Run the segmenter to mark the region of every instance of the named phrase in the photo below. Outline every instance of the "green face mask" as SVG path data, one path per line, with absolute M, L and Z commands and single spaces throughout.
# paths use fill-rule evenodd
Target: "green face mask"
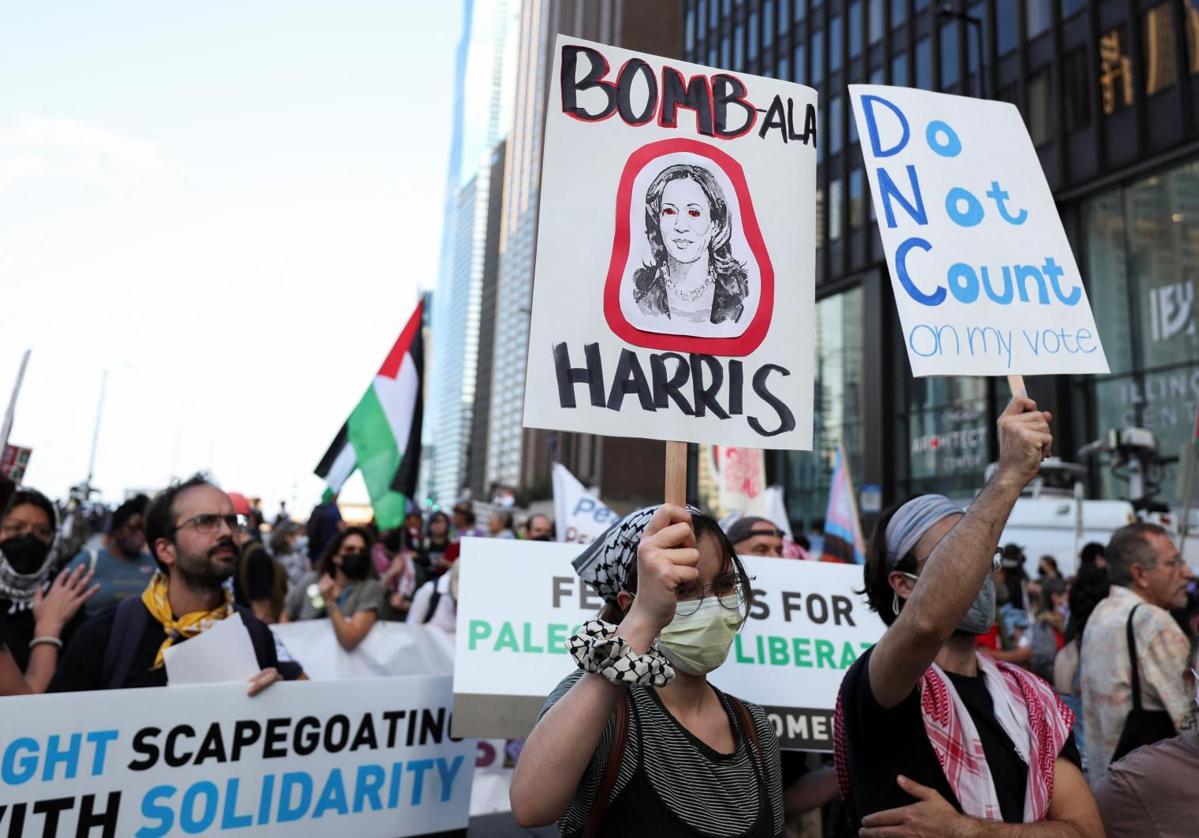
M 680 608 L 689 611 L 696 606 L 693 602 L 680 603 L 676 608 L 676 615 L 670 624 L 663 628 L 658 639 L 659 650 L 680 671 L 696 676 L 704 675 L 720 666 L 725 660 L 741 623 L 740 599 L 735 595 L 719 597 L 707 596 L 693 613 L 679 614 Z

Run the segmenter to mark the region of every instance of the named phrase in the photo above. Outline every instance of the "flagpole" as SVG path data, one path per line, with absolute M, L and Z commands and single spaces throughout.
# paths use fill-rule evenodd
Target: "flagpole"
M 31 353 L 31 349 L 26 349 L 23 355 L 9 403 L 4 418 L 3 423 L 0 427 L 0 454 L 8 443 L 14 419 L 16 404 L 26 370 L 27 364 Z

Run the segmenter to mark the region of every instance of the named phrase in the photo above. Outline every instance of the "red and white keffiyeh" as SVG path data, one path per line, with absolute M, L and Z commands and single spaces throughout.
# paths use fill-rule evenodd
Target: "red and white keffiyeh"
M 995 717 L 1023 760 L 1029 767 L 1024 807 L 1024 822 L 1036 822 L 1045 818 L 1053 793 L 1055 763 L 1073 725 L 1075 717 L 1046 682 L 1022 669 L 978 654 L 977 664 L 992 700 Z M 919 685 L 921 711 L 926 733 L 948 782 L 965 815 L 993 821 L 1003 820 L 995 788 L 976 726 L 951 681 L 935 663 L 925 673 Z M 836 767 L 842 796 L 849 800 L 847 745 L 839 696 L 834 726 Z

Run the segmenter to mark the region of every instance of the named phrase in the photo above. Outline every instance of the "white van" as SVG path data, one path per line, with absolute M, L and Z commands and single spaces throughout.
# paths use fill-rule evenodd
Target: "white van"
M 1000 546 L 1012 543 L 1019 544 L 1026 557 L 1025 570 L 1031 578 L 1037 578 L 1039 558 L 1046 554 L 1054 557 L 1063 576 L 1070 577 L 1076 570 L 1078 553 L 1085 544 L 1093 541 L 1106 545 L 1116 530 L 1136 520 L 1135 512 L 1131 503 L 1121 500 L 1081 500 L 1069 497 L 1043 497 L 1022 497 L 1017 500 L 999 542 Z

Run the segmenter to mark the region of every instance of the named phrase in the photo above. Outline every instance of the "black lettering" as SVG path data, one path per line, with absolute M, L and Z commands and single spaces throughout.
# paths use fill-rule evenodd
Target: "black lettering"
M 290 725 L 290 719 L 284 717 L 267 719 L 266 732 L 264 740 L 263 758 L 282 758 L 287 756 L 287 750 L 285 746 L 287 734 L 287 729 Z
M 236 763 L 240 758 L 242 749 L 254 744 L 261 737 L 262 727 L 258 721 L 252 720 L 240 720 L 235 723 L 233 736 L 232 759 Z
M 814 105 L 810 104 L 806 106 L 803 140 L 805 144 L 815 144 L 817 140 L 817 128 L 816 109 Z
M 424 746 L 430 743 L 440 744 L 443 738 L 446 722 L 446 708 L 439 708 L 435 714 L 429 710 L 422 710 L 421 717 L 420 745 Z
M 790 622 L 793 613 L 798 611 L 802 614 L 803 610 L 802 601 L 802 593 L 785 591 L 782 594 L 784 617 L 785 622 Z
M 603 378 L 602 363 L 598 342 L 584 345 L 584 353 L 587 366 L 582 368 L 571 367 L 567 345 L 563 342 L 553 346 L 553 354 L 560 401 L 560 406 L 564 408 L 576 408 L 574 385 L 582 383 L 588 385 L 590 392 L 590 404 L 595 407 L 604 407 L 606 403 Z
M 320 740 L 320 723 L 317 718 L 310 716 L 300 718 L 295 727 L 292 752 L 300 756 L 306 756 L 312 754 L 318 747 Z
M 56 798 L 39 800 L 33 804 L 32 810 L 34 814 L 44 814 L 43 833 L 44 838 L 52 838 L 57 835 L 58 823 L 60 814 L 74 807 L 75 798 L 71 797 Z
M 195 737 L 195 731 L 190 725 L 180 725 L 171 729 L 167 736 L 164 747 L 164 761 L 169 767 L 176 768 L 184 766 L 191 761 L 193 754 L 189 752 L 180 754 L 177 749 L 177 742 L 182 737 Z
M 655 407 L 663 410 L 669 407 L 668 399 L 673 401 L 685 415 L 694 416 L 695 412 L 680 389 L 686 385 L 690 377 L 690 368 L 686 359 L 678 353 L 669 352 L 650 355 L 651 373 Z M 668 378 L 665 363 L 666 359 L 674 359 L 677 363 L 673 375 Z
M 622 349 L 607 404 L 607 409 L 620 412 L 625 394 L 636 393 L 643 410 L 654 411 L 655 407 L 648 382 L 636 354 L 627 349 Z
M 197 752 L 194 764 L 199 765 L 210 759 L 214 759 L 218 763 L 228 762 L 228 756 L 225 748 L 219 723 L 214 722 L 208 730 Z
M 743 362 L 736 360 L 730 360 L 728 372 L 729 378 L 729 415 L 741 415 L 743 411 Z
M 766 592 L 761 589 L 751 589 L 751 603 L 750 618 L 759 620 L 768 619 L 770 615 L 770 609 L 766 599 Z
M 137 771 L 147 770 L 157 763 L 159 756 L 159 751 L 157 745 L 153 740 L 161 733 L 161 729 L 156 727 L 147 727 L 137 731 L 132 740 L 132 748 L 135 753 L 143 755 L 144 759 L 131 761 L 127 766 L 130 770 Z
M 21 838 L 24 831 L 24 826 L 27 809 L 27 804 L 25 802 L 13 804 L 9 825 L 8 838 Z M 3 817 L 5 807 L 0 807 L 0 818 Z
M 727 74 L 715 74 L 712 79 L 714 110 L 715 133 L 719 138 L 730 139 L 744 135 L 752 129 L 756 121 L 757 111 L 746 98 L 747 88 L 737 77 Z M 729 128 L 728 112 L 730 106 L 739 107 L 745 116 L 744 122 L 739 128 Z
M 798 140 L 808 145 L 810 138 L 814 143 L 815 135 L 815 108 L 808 104 L 805 116 L 805 129 L 803 134 L 798 134 L 795 132 L 794 109 L 794 100 L 788 97 L 787 108 L 787 115 L 788 135 L 791 140 Z M 809 135 L 809 124 L 812 132 Z
M 90 838 L 91 829 L 98 828 L 102 829 L 102 838 L 114 838 L 119 815 L 121 791 L 108 792 L 106 808 L 100 812 L 94 811 L 95 799 L 95 794 L 87 794 L 81 797 L 81 809 L 76 828 L 76 838 Z
M 853 604 L 851 599 L 842 595 L 834 595 L 832 598 L 833 611 L 835 624 L 839 626 L 843 624 L 856 627 L 856 624 L 852 616 Z
M 373 750 L 378 748 L 376 735 L 371 714 L 368 713 L 364 715 L 350 747 L 350 751 L 355 751 L 362 747 L 368 747 Z
M 647 62 L 638 58 L 632 58 L 621 68 L 617 82 L 617 105 L 620 116 L 626 123 L 635 126 L 646 124 L 652 120 L 657 109 L 658 101 L 658 90 L 654 71 Z M 638 74 L 642 75 L 647 84 L 648 94 L 643 111 L 639 114 L 632 109 L 632 92 L 633 84 Z
M 556 609 L 561 607 L 562 600 L 569 597 L 573 592 L 573 585 L 574 579 L 570 577 L 558 577 L 556 576 L 552 578 L 552 607 Z
M 767 389 L 766 383 L 770 373 L 776 371 L 785 376 L 790 376 L 789 370 L 774 364 L 767 364 L 756 371 L 753 380 L 753 388 L 755 393 L 775 410 L 780 420 L 779 426 L 774 431 L 766 431 L 756 417 L 749 417 L 747 421 L 751 428 L 761 436 L 769 437 L 793 430 L 796 426 L 795 417 L 787 405 Z
M 610 68 L 607 61 L 601 53 L 591 47 L 572 45 L 563 46 L 560 77 L 563 112 L 585 121 L 599 121 L 612 115 L 617 106 L 615 86 L 610 82 L 604 80 Z M 605 107 L 598 114 L 590 114 L 577 102 L 578 92 L 596 88 L 603 90 L 607 100 Z M 579 55 L 584 55 L 588 60 L 589 68 L 582 80 L 576 79 Z
M 768 109 L 759 131 L 759 137 L 764 139 L 769 131 L 777 129 L 782 137 L 785 144 L 788 140 L 788 135 L 781 97 L 776 95 Z
M 723 369 L 720 363 L 711 355 L 693 354 L 690 357 L 691 373 L 696 414 L 700 417 L 706 415 L 705 407 L 721 420 L 729 418 L 717 399 L 723 383 Z M 705 384 L 703 370 L 705 366 L 712 378 L 710 385 Z
M 396 711 L 392 710 L 383 712 L 383 717 L 388 723 L 387 748 L 394 748 L 396 744 L 396 731 L 397 723 L 405 717 L 407 711 Z
M 681 71 L 671 67 L 663 67 L 662 111 L 659 124 L 668 128 L 677 128 L 678 118 L 677 110 L 681 106 L 695 111 L 697 131 L 705 136 L 713 136 L 712 92 L 707 77 L 701 74 L 691 77 L 690 81 L 685 82 Z
M 818 624 L 823 624 L 828 621 L 829 611 L 828 603 L 822 595 L 814 594 L 808 597 L 807 604 L 808 616 L 811 622 Z
M 343 714 L 338 714 L 329 718 L 324 731 L 324 749 L 330 753 L 337 753 L 344 749 L 349 738 L 350 724 L 348 717 Z

